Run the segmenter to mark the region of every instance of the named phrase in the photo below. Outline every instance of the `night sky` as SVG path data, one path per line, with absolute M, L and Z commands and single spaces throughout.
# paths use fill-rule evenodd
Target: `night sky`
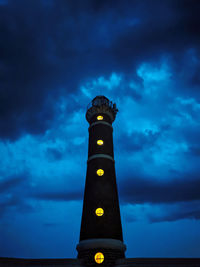
M 200 0 L 190 0 L 112 0 L 0 0 L 0 204 L 0 256 L 36 258 L 49 257 L 77 257 L 76 246 L 79 240 L 83 196 L 86 172 L 88 141 L 88 124 L 85 118 L 87 105 L 97 95 L 104 95 L 117 104 L 119 111 L 113 125 L 116 172 L 120 202 L 124 241 L 127 246 L 126 257 L 200 257 L 200 70 Z

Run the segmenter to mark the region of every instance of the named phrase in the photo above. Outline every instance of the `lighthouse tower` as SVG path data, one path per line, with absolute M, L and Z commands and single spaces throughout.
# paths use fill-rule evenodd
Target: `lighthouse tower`
M 89 128 L 89 142 L 87 168 L 87 172 L 85 188 L 80 237 L 80 241 L 77 246 L 78 258 L 81 259 L 86 266 L 110 266 L 114 265 L 116 259 L 123 258 L 126 247 L 123 242 L 122 230 L 119 205 L 116 181 L 114 156 L 113 149 L 113 129 L 112 124 L 115 119 L 117 112 L 116 104 L 113 104 L 109 99 L 104 96 L 96 96 L 89 105 L 86 114 L 86 118 L 90 125 Z

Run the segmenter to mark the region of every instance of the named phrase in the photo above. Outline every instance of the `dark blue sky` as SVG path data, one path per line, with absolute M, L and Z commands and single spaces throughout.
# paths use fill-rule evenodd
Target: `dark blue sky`
M 76 257 L 76 246 L 79 236 L 86 169 L 88 138 L 88 124 L 85 118 L 87 104 L 97 95 L 103 94 L 116 103 L 119 110 L 114 126 L 114 141 L 116 168 L 124 236 L 124 241 L 127 246 L 127 257 L 200 257 L 200 106 L 200 1 L 192 0 L 120 0 L 67 0 L 0 0 L 0 180 L 0 256 L 25 257 Z

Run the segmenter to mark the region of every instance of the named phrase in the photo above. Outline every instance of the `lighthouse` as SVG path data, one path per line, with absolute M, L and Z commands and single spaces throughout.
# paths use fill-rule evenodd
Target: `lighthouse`
M 86 118 L 89 124 L 89 141 L 87 167 L 82 217 L 80 235 L 80 240 L 77 246 L 78 256 L 86 266 L 113 266 L 116 260 L 125 257 L 124 252 L 125 254 L 126 247 L 123 242 L 122 228 L 116 180 L 114 154 L 113 147 L 113 129 L 112 124 L 116 117 L 117 111 L 116 104 L 113 104 L 109 99 L 104 96 L 96 96 L 88 106 L 86 114 Z

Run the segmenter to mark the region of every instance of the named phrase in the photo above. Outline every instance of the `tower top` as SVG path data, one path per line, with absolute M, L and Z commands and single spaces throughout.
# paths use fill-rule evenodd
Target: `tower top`
M 116 115 L 118 111 L 117 107 L 116 109 L 116 104 L 111 101 L 106 97 L 102 95 L 98 96 L 96 96 L 88 105 L 87 107 L 86 118 L 89 123 L 91 123 L 93 120 L 94 116 L 95 116 L 98 114 L 103 114 L 107 115 L 110 119 L 111 123 L 115 120 Z

